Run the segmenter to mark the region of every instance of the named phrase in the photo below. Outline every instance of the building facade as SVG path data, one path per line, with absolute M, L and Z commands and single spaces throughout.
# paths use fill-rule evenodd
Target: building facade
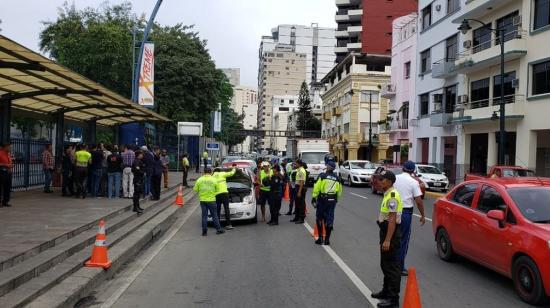
M 409 120 L 412 116 L 411 109 L 414 105 L 416 98 L 415 88 L 416 64 L 417 14 L 415 11 L 414 13 L 395 19 L 393 23 L 393 35 L 391 69 L 391 82 L 383 85 L 381 96 L 390 100 L 389 107 L 389 117 L 388 122 L 390 127 L 389 138 L 393 149 L 392 157 L 387 157 L 392 159 L 394 163 L 400 164 L 408 159 L 410 145 L 409 134 Z
M 257 124 L 258 105 L 257 100 L 257 92 L 254 88 L 245 86 L 238 86 L 234 88 L 234 95 L 231 108 L 238 114 L 244 116 L 242 122 L 244 129 L 251 130 L 256 128 Z M 236 150 L 237 152 L 248 153 L 252 151 L 253 137 L 248 136 L 243 143 L 237 145 Z
M 238 68 L 223 68 L 221 69 L 227 77 L 229 81 L 232 86 L 236 87 L 240 85 L 240 69 Z
M 287 131 L 289 115 L 298 109 L 298 96 L 294 95 L 277 95 L 272 97 L 272 126 L 273 130 L 278 131 Z M 285 137 L 270 137 L 270 147 L 273 151 L 277 153 L 281 153 L 286 150 L 286 141 L 287 141 Z

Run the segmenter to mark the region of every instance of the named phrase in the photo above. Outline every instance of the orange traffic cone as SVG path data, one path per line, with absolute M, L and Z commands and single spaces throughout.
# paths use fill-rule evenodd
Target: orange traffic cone
M 105 269 L 109 268 L 111 266 L 112 262 L 109 260 L 107 250 L 105 230 L 105 223 L 102 219 L 99 223 L 99 230 L 96 236 L 96 240 L 94 246 L 91 257 L 85 264 L 86 267 L 101 267 Z
M 315 224 L 314 233 L 313 232 L 313 236 L 316 240 L 319 236 L 319 231 L 317 225 L 318 224 Z M 323 221 L 322 230 L 322 236 L 325 237 L 326 235 L 326 231 L 324 222 Z
M 183 185 L 180 185 L 178 192 L 176 197 L 175 204 L 176 205 L 180 207 L 182 207 L 184 205 L 183 192 Z
M 416 276 L 416 272 L 414 268 L 408 268 L 408 277 L 406 287 L 404 302 L 403 308 L 421 308 L 422 306 Z
M 285 190 L 283 198 L 285 201 L 289 201 L 290 199 L 289 192 L 290 188 L 289 190 L 289 185 L 288 183 L 285 187 Z

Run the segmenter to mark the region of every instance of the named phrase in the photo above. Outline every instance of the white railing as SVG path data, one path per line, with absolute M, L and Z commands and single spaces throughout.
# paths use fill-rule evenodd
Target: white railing
M 470 47 L 461 52 L 457 56 L 457 60 L 460 60 L 482 51 L 498 45 L 500 44 L 500 34 L 496 38 L 492 32 L 491 34 L 492 39 Z M 514 30 L 505 34 L 505 43 L 511 40 L 523 39 L 528 33 L 528 32 L 524 30 L 518 29 L 519 30 Z M 474 41 L 469 41 L 472 42 Z
M 461 105 L 466 109 L 474 109 L 483 108 L 491 106 L 498 106 L 500 103 L 501 98 L 499 97 L 494 97 L 492 98 L 486 99 L 468 102 L 468 103 Z M 513 95 L 508 95 L 504 97 L 504 100 L 505 104 L 509 104 L 517 102 L 523 99 L 524 97 L 523 95 L 519 95 L 515 94 Z

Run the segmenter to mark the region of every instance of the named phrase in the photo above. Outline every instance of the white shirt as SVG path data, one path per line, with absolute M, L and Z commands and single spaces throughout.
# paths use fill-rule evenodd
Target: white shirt
M 417 180 L 413 178 L 409 173 L 403 173 L 396 176 L 396 181 L 393 186 L 396 188 L 400 195 L 403 204 L 403 208 L 413 208 L 415 203 L 413 199 L 422 195 L 421 188 L 420 190 L 420 185 Z

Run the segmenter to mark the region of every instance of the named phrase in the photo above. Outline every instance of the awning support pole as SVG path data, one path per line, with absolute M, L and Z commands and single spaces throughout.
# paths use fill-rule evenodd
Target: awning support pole
M 10 100 L 0 100 L 0 143 L 4 143 L 10 141 L 10 133 L 11 113 L 11 109 L 12 101 Z

